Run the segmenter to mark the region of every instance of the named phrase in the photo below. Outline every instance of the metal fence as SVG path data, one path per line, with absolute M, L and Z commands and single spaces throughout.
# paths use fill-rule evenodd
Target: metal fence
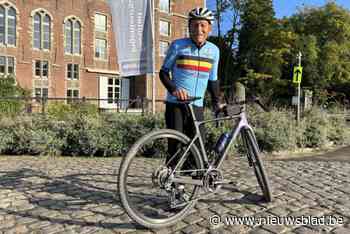
M 85 97 L 77 98 L 51 97 L 0 97 L 0 112 L 8 111 L 10 112 L 33 113 L 40 113 L 45 114 L 50 106 L 58 103 L 68 105 L 74 108 L 74 107 L 79 108 L 80 105 L 89 104 L 95 105 L 97 110 L 100 112 L 108 112 L 131 113 L 138 113 L 143 114 L 151 112 L 152 104 L 151 106 L 152 100 L 143 97 L 139 97 L 134 99 L 114 99 L 106 98 L 108 99 L 92 98 Z M 107 103 L 111 106 L 108 108 L 101 108 L 101 103 L 103 102 Z M 163 100 L 155 100 L 159 102 Z

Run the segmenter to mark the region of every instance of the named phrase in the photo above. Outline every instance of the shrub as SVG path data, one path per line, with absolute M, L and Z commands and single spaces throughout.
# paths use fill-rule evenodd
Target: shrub
M 17 85 L 16 84 L 15 78 L 11 76 L 3 76 L 1 77 L 0 78 L 0 97 L 26 97 L 30 95 L 28 91 L 22 88 Z M 11 99 L 7 100 L 2 99 L 1 101 L 0 99 L 0 114 L 5 115 L 15 115 L 20 112 L 21 112 L 25 104 L 26 103 L 22 100 L 18 100 L 14 99 L 10 100 Z
M 49 102 L 47 106 L 47 113 L 46 113 L 49 117 L 59 119 L 63 119 L 67 118 L 69 114 L 73 114 L 73 109 L 71 105 L 60 102 Z
M 135 141 L 152 130 L 164 128 L 163 113 L 154 116 L 148 115 L 144 116 L 120 113 L 103 113 L 98 115 L 93 111 L 76 111 L 65 105 L 54 105 L 46 115 L 39 114 L 23 115 L 12 117 L 1 116 L 0 121 L 0 154 L 65 155 L 88 155 L 101 156 L 124 155 Z M 254 128 L 260 148 L 265 151 L 275 151 L 291 149 L 298 147 L 320 147 L 327 143 L 344 144 L 350 139 L 350 133 L 342 116 L 328 115 L 317 109 L 313 109 L 305 113 L 300 124 L 296 126 L 293 113 L 289 111 L 276 109 L 270 112 L 260 112 L 255 108 L 248 108 L 249 122 Z M 229 132 L 232 128 L 232 121 L 227 121 L 218 128 L 215 127 L 215 123 L 206 124 L 207 149 L 211 150 L 222 132 Z M 242 152 L 242 148 L 239 136 L 230 153 Z M 58 116 L 53 114 L 62 110 L 67 112 Z M 210 118 L 206 112 L 206 118 Z
M 47 106 L 47 115 L 51 117 L 52 118 L 60 120 L 65 120 L 66 118 L 70 118 L 71 115 L 87 116 L 97 116 L 99 112 L 97 107 L 96 105 L 84 102 L 73 102 L 69 104 L 68 104 L 61 102 L 50 102 Z
M 327 133 L 328 129 L 327 124 L 328 126 L 326 113 L 322 112 L 319 108 L 313 108 L 313 109 L 305 113 L 302 120 L 300 125 L 303 130 L 302 138 L 299 140 L 300 147 L 309 147 L 311 148 L 323 146 L 326 144 L 327 140 Z
M 288 111 L 284 111 L 276 109 L 276 110 L 269 112 L 262 112 L 252 111 L 252 114 L 250 116 L 250 122 L 254 128 L 258 143 L 261 149 L 267 151 L 277 151 L 289 149 L 293 149 L 296 147 L 295 130 L 295 122 L 293 118 L 293 114 Z
M 149 116 L 149 115 L 144 116 L 140 116 L 129 114 L 120 113 L 115 115 L 107 115 L 104 122 L 106 126 L 105 130 L 104 146 L 106 146 L 101 149 L 104 149 L 104 154 L 108 153 L 117 154 L 125 154 L 132 144 L 143 135 L 155 129 L 165 128 L 163 118 L 162 120 L 162 115 Z
M 327 140 L 336 145 L 343 145 L 349 142 L 350 138 L 350 133 L 349 126 L 347 126 L 346 121 L 342 116 L 330 116 L 328 119 L 328 127 Z
M 14 141 L 14 137 L 13 130 L 15 126 L 13 120 L 12 122 L 12 118 L 6 117 L 2 117 L 0 120 L 0 154 L 7 154 L 12 151 L 11 145 L 13 145 Z
M 62 147 L 64 143 L 63 133 L 66 125 L 64 122 L 51 119 L 45 116 L 39 114 L 34 120 L 33 118 L 32 125 L 30 131 L 29 154 L 52 155 L 60 155 L 62 152 Z

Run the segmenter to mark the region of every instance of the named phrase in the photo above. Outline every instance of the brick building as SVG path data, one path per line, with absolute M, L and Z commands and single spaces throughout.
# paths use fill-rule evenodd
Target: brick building
M 152 77 L 141 76 L 135 77 L 120 77 L 118 72 L 117 55 L 112 28 L 112 19 L 107 0 L 0 0 L 0 75 L 14 74 L 17 82 L 20 86 L 32 91 L 33 96 L 64 97 L 71 98 L 75 97 L 104 98 L 112 100 L 98 102 L 101 108 L 117 108 L 112 98 L 125 98 L 132 99 L 139 97 L 152 98 Z M 195 6 L 203 6 L 205 0 L 155 0 L 156 67 L 158 72 L 167 47 L 172 40 L 188 35 L 186 13 Z M 158 100 L 164 98 L 165 90 L 159 81 L 157 72 L 155 95 Z M 158 110 L 162 107 L 157 105 Z

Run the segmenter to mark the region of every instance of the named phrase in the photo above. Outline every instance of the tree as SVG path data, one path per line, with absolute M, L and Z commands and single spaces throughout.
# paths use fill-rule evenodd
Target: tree
M 11 98 L 28 96 L 28 91 L 22 88 L 17 85 L 14 77 L 10 76 L 4 76 L 0 77 L 0 98 Z M 10 99 L 4 99 L 0 100 L 0 114 L 15 114 L 19 112 L 20 112 L 23 107 L 24 103 L 20 100 Z
M 274 22 L 274 13 L 272 5 L 272 0 L 246 0 L 243 4 L 241 18 L 241 23 L 242 27 L 239 34 L 239 43 L 238 58 L 241 65 L 246 66 L 246 69 L 252 69 L 256 72 L 269 74 L 269 67 L 266 65 L 270 62 L 271 44 L 270 36 L 273 32 Z
M 239 32 L 239 39 L 238 62 L 241 73 L 241 78 L 247 85 L 250 93 L 259 94 L 266 98 L 266 102 L 271 102 L 276 92 L 276 86 L 280 88 L 289 85 L 286 81 L 280 79 L 282 75 L 282 68 L 284 64 L 284 54 L 290 52 L 290 44 L 291 36 L 288 31 L 284 31 L 279 22 L 274 17 L 274 11 L 272 5 L 272 0 L 245 0 L 242 5 L 241 22 L 241 28 Z
M 236 63 L 232 48 L 231 48 L 229 43 L 222 37 L 213 37 L 213 36 L 209 38 L 209 42 L 210 41 L 217 45 L 220 51 L 220 58 L 218 70 L 218 76 L 220 80 L 220 86 L 224 89 L 233 82 L 235 71 L 236 73 L 235 67 Z
M 300 12 L 289 19 L 289 27 L 299 36 L 294 45 L 295 50 L 301 50 L 305 56 L 303 56 L 304 76 L 303 84 L 308 86 L 319 96 L 325 90 L 329 93 L 334 91 L 344 93 L 339 96 L 345 95 L 350 96 L 350 23 L 350 12 L 340 7 L 333 2 L 329 2 L 325 6 L 316 8 L 303 8 Z
M 216 21 L 217 25 L 218 37 L 221 37 L 221 25 L 222 17 L 223 15 L 230 5 L 229 0 L 217 0 L 215 1 L 216 5 L 216 8 L 214 12 L 214 14 Z

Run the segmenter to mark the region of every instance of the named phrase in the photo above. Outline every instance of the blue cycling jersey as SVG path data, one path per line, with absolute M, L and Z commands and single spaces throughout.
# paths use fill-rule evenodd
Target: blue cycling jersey
M 178 89 L 184 89 L 188 92 L 189 96 L 197 97 L 201 97 L 201 99 L 195 101 L 193 105 L 199 106 L 203 106 L 203 101 L 208 82 L 208 79 L 212 81 L 217 80 L 217 74 L 219 59 L 219 50 L 217 46 L 208 41 L 201 47 L 199 49 L 196 45 L 190 38 L 184 38 L 173 41 L 169 48 L 161 69 L 167 72 L 171 72 L 172 81 Z M 166 101 L 175 103 L 177 102 L 177 98 L 168 92 Z

